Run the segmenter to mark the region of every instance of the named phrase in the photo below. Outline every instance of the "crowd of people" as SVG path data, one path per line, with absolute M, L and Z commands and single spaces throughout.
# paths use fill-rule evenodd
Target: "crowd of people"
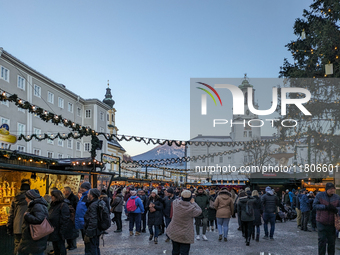
M 7 228 L 10 235 L 14 235 L 15 245 L 15 254 L 24 255 L 42 255 L 46 249 L 48 240 L 52 243 L 53 249 L 48 254 L 63 255 L 67 254 L 67 250 L 77 249 L 77 239 L 80 233 L 85 245 L 85 255 L 100 255 L 99 243 L 100 236 L 105 234 L 111 223 L 117 227 L 114 233 L 118 234 L 123 231 L 122 217 L 124 213 L 127 217 L 130 236 L 138 236 L 149 231 L 149 240 L 157 244 L 159 235 L 165 235 L 165 242 L 172 242 L 172 255 L 189 254 L 191 244 L 196 240 L 208 241 L 206 231 L 218 229 L 217 241 L 227 242 L 230 218 L 238 218 L 238 229 L 244 238 L 246 247 L 250 245 L 251 240 L 260 241 L 261 227 L 263 223 L 264 240 L 274 240 L 275 224 L 280 209 L 284 210 L 288 207 L 297 212 L 297 227 L 304 231 L 312 231 L 307 227 L 310 217 L 312 230 L 318 231 L 318 244 L 319 254 L 335 254 L 336 231 L 335 226 L 335 216 L 340 208 L 340 197 L 335 194 L 335 186 L 331 183 L 327 183 L 325 192 L 315 194 L 302 189 L 283 192 L 282 199 L 268 186 L 263 193 L 257 190 L 252 190 L 248 187 L 237 191 L 226 187 L 205 189 L 201 185 L 196 189 L 191 186 L 188 190 L 177 187 L 166 188 L 159 186 L 155 188 L 150 187 L 116 186 L 108 190 L 103 186 L 91 189 L 91 183 L 83 182 L 79 190 L 79 196 L 75 195 L 68 186 L 61 191 L 53 188 L 50 193 L 42 197 L 37 190 L 30 189 L 29 184 L 23 182 L 19 193 L 12 202 Z M 33 240 L 30 231 L 30 225 L 40 224 L 46 219 L 54 229 L 52 233 L 38 240 Z

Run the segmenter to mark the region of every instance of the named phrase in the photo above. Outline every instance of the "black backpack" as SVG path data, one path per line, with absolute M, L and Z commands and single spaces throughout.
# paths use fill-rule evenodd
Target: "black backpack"
M 252 200 L 248 200 L 246 204 L 246 214 L 249 216 L 253 216 L 254 214 L 254 201 Z
M 108 230 L 107 229 L 111 227 L 111 222 L 110 213 L 107 207 L 105 202 L 103 200 L 99 200 L 98 205 L 98 229 L 102 231 Z

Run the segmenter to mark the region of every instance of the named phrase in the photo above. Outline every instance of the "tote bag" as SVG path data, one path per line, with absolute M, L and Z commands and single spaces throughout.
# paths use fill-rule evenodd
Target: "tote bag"
M 44 237 L 50 234 L 54 231 L 54 229 L 50 224 L 46 218 L 45 218 L 43 222 L 40 224 L 30 224 L 30 231 L 32 239 L 36 241 L 37 240 L 39 240 Z

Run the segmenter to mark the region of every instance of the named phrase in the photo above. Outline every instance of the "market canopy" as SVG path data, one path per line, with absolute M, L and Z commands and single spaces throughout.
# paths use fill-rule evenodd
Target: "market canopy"
M 250 180 L 244 175 L 237 175 L 229 174 L 227 175 L 213 175 L 210 182 L 215 183 L 213 182 L 226 184 L 233 185 L 245 185 L 246 182 Z

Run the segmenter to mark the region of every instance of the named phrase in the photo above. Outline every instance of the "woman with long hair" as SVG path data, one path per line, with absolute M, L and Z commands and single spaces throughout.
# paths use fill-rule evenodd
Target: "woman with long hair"
M 261 219 L 263 212 L 263 206 L 259 196 L 259 194 L 257 190 L 253 190 L 252 193 L 252 198 L 253 196 L 256 200 L 254 203 L 254 213 L 255 219 L 253 223 L 253 229 L 252 238 L 254 241 L 255 235 L 255 228 L 256 230 L 256 242 L 259 242 L 260 231 L 260 227 L 262 224 Z
M 158 196 L 158 193 L 157 189 L 153 189 L 146 205 L 146 210 L 148 210 L 148 226 L 150 234 L 149 240 L 151 241 L 154 237 L 154 243 L 156 244 L 158 243 L 159 227 L 162 223 L 163 213 L 162 215 L 163 205 L 162 199 Z

